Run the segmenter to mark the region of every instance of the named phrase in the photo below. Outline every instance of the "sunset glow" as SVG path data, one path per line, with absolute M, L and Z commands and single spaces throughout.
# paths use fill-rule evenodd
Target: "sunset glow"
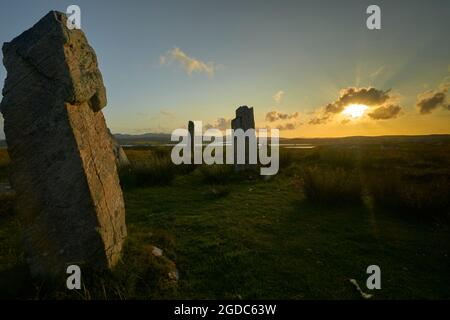
M 365 112 L 368 108 L 366 105 L 360 104 L 353 104 L 349 105 L 344 109 L 342 113 L 345 115 L 355 119 L 359 118 L 363 116 Z

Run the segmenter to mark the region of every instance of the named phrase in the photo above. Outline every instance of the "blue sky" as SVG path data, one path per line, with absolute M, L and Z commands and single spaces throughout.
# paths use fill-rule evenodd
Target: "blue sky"
M 229 121 L 238 105 L 254 106 L 257 126 L 271 125 L 266 121 L 266 114 L 274 109 L 283 116 L 275 124 L 283 126 L 284 121 L 295 121 L 291 129 L 281 133 L 286 136 L 332 136 L 362 134 L 383 134 L 450 133 L 449 111 L 439 108 L 427 115 L 419 115 L 416 105 L 418 96 L 427 91 L 438 90 L 450 73 L 450 44 L 448 37 L 450 30 L 450 1 L 297 1 L 100 1 L 0 0 L 0 42 L 9 41 L 30 27 L 50 10 L 66 11 L 67 5 L 76 4 L 81 8 L 82 28 L 97 53 L 107 92 L 109 102 L 104 111 L 109 127 L 116 133 L 168 132 L 185 125 L 189 119 L 214 124 L 219 117 Z M 372 87 L 382 90 L 392 89 L 392 98 L 403 107 L 397 118 L 384 121 L 365 119 L 338 122 L 334 120 L 324 125 L 311 125 L 307 122 L 326 105 L 338 99 L 341 90 L 351 87 Z M 366 28 L 366 7 L 371 4 L 378 4 L 382 10 L 382 30 L 371 31 Z M 6 70 L 0 66 L 0 83 L 6 76 Z M 0 124 L 0 138 L 4 135 Z M 187 66 L 194 68 L 190 74 Z

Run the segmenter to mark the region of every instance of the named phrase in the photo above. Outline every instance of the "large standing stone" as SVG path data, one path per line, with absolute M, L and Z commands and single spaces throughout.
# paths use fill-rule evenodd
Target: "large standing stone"
M 98 68 L 96 55 L 81 30 L 69 30 L 66 25 L 66 15 L 52 10 L 34 26 L 10 42 L 3 45 L 4 63 L 8 73 L 3 90 L 3 99 L 0 106 L 4 119 L 4 128 L 11 159 L 11 182 L 18 195 L 18 210 L 23 214 L 25 251 L 32 275 L 54 276 L 65 273 L 67 264 L 78 264 L 102 269 L 114 266 L 119 258 L 126 233 L 124 203 L 119 183 L 111 141 L 101 109 L 106 105 L 106 95 L 101 74 Z
M 231 126 L 234 131 L 240 129 L 241 129 L 245 132 L 250 129 L 255 129 L 254 111 L 252 107 L 244 106 L 240 106 L 236 111 L 236 118 L 231 120 Z M 256 166 L 253 164 L 249 164 L 250 140 L 250 138 L 246 138 L 245 151 L 245 158 L 246 164 L 237 164 L 237 152 L 236 139 L 237 138 L 233 137 L 234 151 L 234 166 L 236 171 L 253 168 Z M 256 143 L 256 136 L 254 131 L 249 137 L 254 138 Z

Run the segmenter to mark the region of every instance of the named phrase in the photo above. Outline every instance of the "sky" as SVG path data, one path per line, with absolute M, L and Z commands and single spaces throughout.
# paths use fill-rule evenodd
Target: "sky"
M 97 55 L 107 91 L 108 105 L 103 111 L 111 132 L 137 134 L 150 132 L 167 133 L 186 126 L 188 120 L 203 121 L 205 127 L 227 128 L 237 106 L 246 105 L 254 107 L 257 128 L 278 128 L 283 137 L 325 137 L 366 135 L 450 133 L 450 40 L 450 0 L 414 1 L 385 1 L 375 0 L 321 1 L 270 1 L 236 0 L 218 1 L 148 1 L 132 0 L 126 1 L 0 0 L 0 42 L 8 42 L 34 24 L 50 10 L 66 11 L 68 5 L 75 4 L 81 8 L 81 26 Z M 381 30 L 368 30 L 366 8 L 373 3 L 381 8 Z M 0 84 L 5 80 L 7 70 L 0 66 Z M 3 138 L 3 119 L 0 119 L 0 138 Z

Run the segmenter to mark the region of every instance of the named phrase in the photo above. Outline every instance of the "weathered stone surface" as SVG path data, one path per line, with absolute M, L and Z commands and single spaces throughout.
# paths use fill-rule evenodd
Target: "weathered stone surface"
M 252 107 L 244 106 L 240 106 L 236 111 L 236 118 L 231 120 L 231 126 L 233 130 L 242 129 L 244 132 L 250 129 L 255 129 L 254 111 Z M 245 147 L 245 160 L 246 164 L 237 164 L 237 150 L 236 141 L 233 137 L 234 149 L 234 167 L 236 171 L 247 169 L 253 169 L 256 167 L 255 164 L 249 164 L 249 146 L 248 139 Z M 253 133 L 254 138 L 256 139 L 255 133 Z
M 128 158 L 121 145 L 110 131 L 108 128 L 113 148 L 114 156 L 115 154 L 116 165 L 119 171 L 122 169 L 128 168 L 130 165 L 129 159 Z
M 66 15 L 52 10 L 34 26 L 10 42 L 3 45 L 4 64 L 8 72 L 3 91 L 4 96 L 0 106 L 4 119 L 4 129 L 11 159 L 11 183 L 17 194 L 17 209 L 23 215 L 25 251 L 32 275 L 54 276 L 65 273 L 67 264 L 86 264 L 94 268 L 110 268 L 118 261 L 126 233 L 124 203 L 119 183 L 112 144 L 101 109 L 106 105 L 106 94 L 95 53 L 81 30 L 69 30 L 66 26 Z

